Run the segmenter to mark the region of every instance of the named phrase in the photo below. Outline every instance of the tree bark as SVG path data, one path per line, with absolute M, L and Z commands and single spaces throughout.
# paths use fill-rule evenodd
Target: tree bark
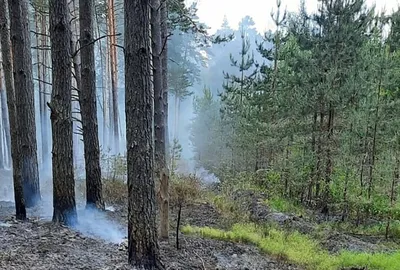
M 169 213 L 168 190 L 168 184 L 166 164 L 165 127 L 165 117 L 163 95 L 163 77 L 161 57 L 162 44 L 161 33 L 160 6 L 160 0 L 152 0 L 151 3 L 152 46 L 153 72 L 154 98 L 154 121 L 155 143 L 155 174 L 160 182 L 159 200 L 160 220 L 160 235 L 161 239 L 168 239 L 169 225 Z
M 43 140 L 43 124 L 44 116 L 43 112 L 48 108 L 44 102 L 43 95 L 44 95 L 43 90 L 44 80 L 42 71 L 43 59 L 40 57 L 43 55 L 41 55 L 44 50 L 38 50 L 40 49 L 36 50 L 36 69 L 38 81 L 39 101 L 39 110 L 41 134 L 42 139 L 41 140 L 41 147 L 42 151 L 41 156 L 42 165 L 43 163 L 44 155 L 43 146 L 48 143 L 47 141 Z M 34 12 L 35 29 L 36 33 L 35 36 L 36 44 L 37 48 L 41 48 L 43 46 L 42 41 L 42 37 L 38 34 L 41 33 L 46 33 L 41 31 L 39 27 L 39 23 L 41 20 L 41 16 L 37 9 Z
M 75 0 L 69 1 L 69 11 L 73 18 L 74 18 L 71 22 L 71 29 L 72 33 L 71 38 L 71 50 L 73 66 L 72 66 L 74 74 L 72 83 L 76 89 L 72 91 L 74 97 L 78 96 L 81 85 L 81 65 L 80 52 L 74 53 L 77 49 L 77 41 L 79 34 L 79 28 L 77 14 L 77 8 Z M 80 132 L 79 121 L 73 121 L 73 149 L 74 163 L 77 167 L 79 163 L 80 151 Z M 80 110 L 79 102 L 76 98 L 72 98 L 72 109 L 74 118 L 78 118 Z
M 69 225 L 74 225 L 77 221 L 73 160 L 72 108 L 71 99 L 71 32 L 67 0 L 50 0 L 50 31 L 52 66 L 52 82 L 53 88 L 51 101 L 48 105 L 51 111 L 51 115 L 53 146 L 52 150 L 53 180 L 53 222 Z
M 10 167 L 11 165 L 11 146 L 10 129 L 8 115 L 7 105 L 6 90 L 3 84 L 4 74 L 1 70 L 2 70 L 2 67 L 0 67 L 0 90 L 1 108 L 2 122 L 2 126 L 4 131 L 4 135 L 5 141 L 3 145 L 4 149 L 4 161 L 3 166 L 6 167 Z M 0 52 L 0 61 L 2 61 L 2 56 Z
M 48 63 L 47 58 L 47 50 L 36 50 L 37 66 L 37 75 L 39 80 L 38 84 L 39 88 L 40 120 L 41 148 L 41 168 L 48 168 L 49 158 L 49 152 L 48 129 L 48 115 L 47 111 L 48 109 L 46 104 L 47 100 L 47 85 L 48 79 L 46 75 Z M 40 3 L 42 9 L 38 11 L 37 9 L 35 12 L 35 26 L 37 34 L 35 38 L 37 47 L 41 47 L 45 48 L 48 44 L 47 37 L 46 35 L 41 35 L 38 33 L 48 34 L 46 24 L 46 17 L 44 7 L 46 3 L 42 0 Z
M 93 27 L 94 0 L 79 0 L 80 18 L 80 33 L 81 55 L 81 61 L 82 65 L 81 72 L 81 84 L 79 100 L 81 109 L 81 114 L 83 130 L 84 151 L 86 178 L 86 185 L 87 207 L 95 207 L 104 210 L 104 202 L 102 196 L 102 188 L 100 162 L 100 154 L 98 132 L 97 107 L 96 94 L 96 78 L 95 67 Z
M 108 25 L 109 29 L 109 40 L 110 60 L 111 80 L 112 102 L 112 108 L 111 115 L 112 113 L 111 125 L 113 134 L 112 141 L 113 152 L 116 154 L 119 152 L 119 126 L 118 121 L 119 117 L 118 106 L 118 91 L 117 60 L 116 39 L 115 13 L 115 5 L 114 0 L 108 0 L 108 13 L 109 21 Z
M 3 133 L 4 129 L 3 125 L 3 121 L 0 121 L 0 169 L 4 169 L 6 161 L 5 152 L 3 152 L 4 144 L 4 138 Z M 3 88 L 2 83 L 0 83 L 0 104 L 1 114 L 1 118 L 3 118 L 3 109 L 2 92 L 5 91 L 1 88 Z M 1 80 L 1 75 L 0 78 Z
M 42 141 L 45 141 L 42 144 L 42 160 L 45 169 L 49 169 L 49 167 L 51 160 L 49 146 L 52 143 L 49 143 L 49 127 L 50 129 L 49 120 L 49 113 L 48 109 L 46 105 L 49 99 L 49 88 L 47 84 L 43 82 L 43 89 L 42 87 L 43 93 L 42 98 L 44 106 L 42 113 L 42 130 L 41 128 Z M 48 83 L 50 80 L 48 69 L 49 65 L 49 52 L 45 50 L 42 53 L 43 65 L 41 65 L 42 69 L 43 80 Z M 41 21 L 41 33 L 48 33 L 48 29 L 47 16 L 42 16 Z M 42 36 L 42 45 L 46 47 L 49 43 L 47 36 Z
M 20 220 L 26 219 L 26 212 L 25 203 L 23 197 L 22 174 L 19 160 L 18 135 L 19 137 L 18 131 L 16 111 L 16 103 L 13 76 L 12 65 L 11 46 L 10 41 L 9 26 L 7 18 L 7 0 L 0 0 L 0 32 L 1 42 L 2 64 L 4 70 L 8 112 L 11 138 L 11 152 L 13 173 L 14 196 L 16 208 L 16 218 Z
M 39 202 L 41 198 L 40 194 L 37 149 L 34 102 L 34 90 L 32 68 L 32 62 L 31 43 L 29 23 L 28 4 L 28 0 L 9 0 L 10 20 L 10 30 L 12 49 L 15 52 L 19 52 L 13 55 L 14 79 L 15 97 L 18 101 L 16 105 L 16 114 L 20 137 L 19 136 L 20 158 L 22 173 L 22 179 L 25 203 L 27 207 L 33 207 Z
M 166 160 L 168 160 L 169 152 L 169 141 L 168 118 L 169 109 L 168 100 L 168 54 L 168 14 L 167 1 L 162 1 L 161 12 L 161 38 L 162 46 L 161 50 L 162 78 L 163 98 L 164 114 L 165 138 L 164 137 L 166 150 L 165 149 L 166 156 Z
M 127 153 L 128 189 L 129 196 L 128 213 L 128 247 L 129 263 L 140 269 L 164 269 L 160 261 L 159 248 L 157 240 L 157 234 L 155 200 L 155 191 L 153 165 L 153 146 L 154 142 L 152 136 L 153 114 L 153 102 L 150 72 L 150 61 L 151 55 L 149 38 L 150 26 L 149 0 L 124 0 L 125 22 L 125 86 L 126 92 L 125 96 Z

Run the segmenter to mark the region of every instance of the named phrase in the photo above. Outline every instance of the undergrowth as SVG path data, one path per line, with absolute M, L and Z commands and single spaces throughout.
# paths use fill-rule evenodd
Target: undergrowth
M 386 230 L 387 222 L 375 222 L 374 224 L 362 225 L 357 226 L 349 222 L 326 222 L 318 225 L 322 228 L 332 229 L 344 232 L 352 233 L 354 234 L 368 236 L 385 236 Z M 394 220 L 396 221 L 391 221 L 390 225 L 390 229 L 389 236 L 395 238 L 395 239 L 400 238 L 400 221 Z
M 306 214 L 306 211 L 304 207 L 291 201 L 284 198 L 278 197 L 275 197 L 265 200 L 265 203 L 274 210 L 279 212 L 296 214 L 297 215 L 302 216 Z
M 308 269 L 328 270 L 341 269 L 345 267 L 368 267 L 365 269 L 395 270 L 399 269 L 400 263 L 400 251 L 392 254 L 382 253 L 371 254 L 343 251 L 337 255 L 330 254 L 321 247 L 318 242 L 305 235 L 298 232 L 288 232 L 274 228 L 267 227 L 262 228 L 253 224 L 235 224 L 230 231 L 226 231 L 207 227 L 193 227 L 188 225 L 182 228 L 182 232 L 188 234 L 197 234 L 209 238 L 220 240 L 254 244 L 263 251 L 276 257 L 302 266 Z

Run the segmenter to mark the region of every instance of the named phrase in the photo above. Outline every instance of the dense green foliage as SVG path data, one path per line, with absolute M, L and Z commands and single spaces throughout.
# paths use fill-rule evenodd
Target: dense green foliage
M 197 165 L 213 172 L 224 182 L 241 173 L 264 172 L 265 182 L 270 192 L 318 208 L 325 214 L 336 214 L 344 220 L 354 221 L 359 224 L 373 216 L 383 222 L 400 218 L 400 206 L 397 202 L 400 161 L 399 112 L 399 75 L 400 57 L 398 31 L 399 12 L 394 13 L 390 16 L 376 15 L 373 9 L 367 8 L 364 0 L 320 0 L 320 10 L 315 14 L 307 14 L 304 5 L 298 13 L 287 14 L 280 10 L 280 15 L 273 15 L 278 31 L 265 34 L 263 42 L 257 41 L 258 46 L 251 45 L 245 28 L 240 29 L 241 34 L 235 38 L 240 44 L 239 58 L 232 56 L 228 58 L 234 70 L 219 74 L 225 81 L 218 89 L 223 89 L 220 95 L 212 95 L 218 90 L 207 88 L 195 98 L 195 118 L 192 124 L 192 142 L 194 146 Z M 264 56 L 263 64 L 253 59 L 254 52 Z

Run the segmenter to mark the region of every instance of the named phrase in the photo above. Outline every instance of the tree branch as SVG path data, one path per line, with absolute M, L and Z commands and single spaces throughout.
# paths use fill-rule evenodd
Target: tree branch
M 164 39 L 163 45 L 160 53 L 159 56 L 161 56 L 163 52 L 164 51 L 169 37 L 173 35 L 172 33 L 169 33 Z
M 99 37 L 87 44 L 86 44 L 78 49 L 72 54 L 72 58 L 73 58 L 77 55 L 79 51 L 88 46 L 91 45 L 104 38 L 112 36 L 119 36 L 122 34 L 120 33 L 113 35 L 104 35 L 100 37 Z M 115 46 L 117 46 L 116 44 Z

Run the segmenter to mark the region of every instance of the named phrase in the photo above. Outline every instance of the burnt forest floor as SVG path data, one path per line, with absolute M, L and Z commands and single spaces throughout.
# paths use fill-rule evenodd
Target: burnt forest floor
M 44 269 L 48 270 L 75 269 L 103 269 L 133 269 L 127 263 L 128 258 L 126 237 L 127 211 L 125 204 L 114 203 L 108 207 L 106 213 L 87 212 L 78 200 L 78 217 L 80 224 L 77 228 L 72 229 L 62 226 L 51 224 L 51 200 L 46 200 L 46 193 L 42 192 L 44 199 L 40 206 L 33 209 L 27 209 L 28 220 L 24 222 L 15 220 L 14 204 L 1 198 L 11 199 L 10 193 L 12 189 L 10 181 L 0 180 L 3 194 L 0 198 L 0 270 L 24 269 L 35 270 Z M 167 269 L 180 269 L 184 270 L 199 269 L 224 269 L 228 270 L 263 269 L 279 270 L 301 269 L 293 265 L 268 256 L 260 251 L 255 246 L 203 238 L 195 235 L 186 235 L 180 234 L 180 250 L 176 249 L 175 243 L 176 217 L 176 209 L 171 209 L 171 230 L 169 243 L 160 242 L 161 257 Z M 182 209 L 182 225 L 223 227 L 224 220 L 211 204 L 203 202 L 189 204 Z
M 175 245 L 177 209 L 172 207 L 170 213 L 170 243 L 160 242 L 161 257 L 167 269 L 180 269 L 184 270 L 199 269 L 252 270 L 320 269 L 400 269 L 400 264 L 387 267 L 375 267 L 370 263 L 367 268 L 363 266 L 351 268 L 339 267 L 322 268 L 319 260 L 337 260 L 336 254 L 342 250 L 370 254 L 378 252 L 394 253 L 398 246 L 395 242 L 385 242 L 381 238 L 352 235 L 329 228 L 322 227 L 315 221 L 316 215 L 311 219 L 307 216 L 276 211 L 266 204 L 267 196 L 262 192 L 242 188 L 227 194 L 216 189 L 206 190 L 201 198 L 183 206 L 181 227 L 203 229 L 208 227 L 227 232 L 236 224 L 257 224 L 263 226 L 274 223 L 275 228 L 284 231 L 295 231 L 317 241 L 323 250 L 311 249 L 311 252 L 320 252 L 314 257 L 303 249 L 309 246 L 300 246 L 305 238 L 300 238 L 299 246 L 290 246 L 277 253 L 272 252 L 267 248 L 260 247 L 250 232 L 250 239 L 245 240 L 247 233 L 234 239 L 238 235 L 221 233 L 216 236 L 214 230 L 203 233 L 180 233 L 180 250 Z M 49 182 L 41 183 L 43 200 L 40 206 L 28 210 L 28 222 L 15 221 L 14 207 L 10 194 L 12 187 L 10 178 L 0 178 L 1 193 L 0 198 L 0 269 L 47 269 L 132 269 L 127 263 L 127 222 L 126 185 L 115 182 L 106 182 L 104 187 L 107 210 L 103 213 L 84 210 L 84 191 L 81 184 L 77 183 L 78 218 L 80 224 L 75 228 L 69 228 L 52 224 L 51 190 Z M 318 261 L 309 264 L 307 255 Z M 400 261 L 389 257 L 395 264 Z M 369 262 L 375 258 L 367 258 Z M 353 260 L 359 258 L 348 257 Z M 297 266 L 289 262 L 296 262 Z

